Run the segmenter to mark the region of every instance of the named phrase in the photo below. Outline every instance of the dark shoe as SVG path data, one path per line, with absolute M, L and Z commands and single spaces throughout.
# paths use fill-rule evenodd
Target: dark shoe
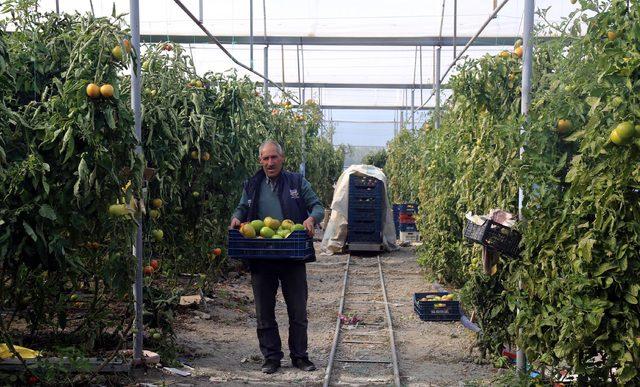
M 304 371 L 312 371 L 316 370 L 316 366 L 307 358 L 297 358 L 292 360 L 292 365 L 297 368 Z
M 280 361 L 271 359 L 266 359 L 262 366 L 262 372 L 268 374 L 272 374 L 276 372 L 280 366 L 281 366 Z

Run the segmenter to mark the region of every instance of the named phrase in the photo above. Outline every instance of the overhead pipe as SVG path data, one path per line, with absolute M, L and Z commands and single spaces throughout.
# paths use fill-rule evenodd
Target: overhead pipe
M 275 87 L 279 89 L 284 93 L 286 91 L 273 81 L 269 79 L 267 74 L 264 75 L 252 69 L 246 65 L 237 60 L 222 44 L 216 37 L 209 32 L 193 13 L 191 13 L 187 7 L 183 4 L 181 0 L 173 0 L 200 28 L 214 44 L 215 44 L 235 63 L 239 66 L 262 78 L 267 82 L 271 84 Z M 265 60 L 266 60 L 268 56 L 267 50 L 268 48 L 268 44 L 265 48 Z M 267 71 L 267 62 L 265 61 L 265 74 Z M 292 98 L 294 101 L 299 102 L 294 98 Z

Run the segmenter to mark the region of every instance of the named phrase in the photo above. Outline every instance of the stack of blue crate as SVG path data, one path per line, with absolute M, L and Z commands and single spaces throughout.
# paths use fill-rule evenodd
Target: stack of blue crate
M 348 234 L 347 241 L 350 243 L 382 243 L 382 221 L 384 202 L 384 191 L 382 181 L 369 176 L 361 176 L 351 175 L 349 182 Z
M 399 232 L 417 232 L 417 227 L 415 221 L 414 215 L 417 214 L 418 207 L 416 203 L 406 203 L 398 205 Z

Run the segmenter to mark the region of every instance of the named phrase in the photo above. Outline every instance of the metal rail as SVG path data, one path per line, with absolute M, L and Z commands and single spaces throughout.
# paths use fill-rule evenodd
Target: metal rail
M 323 386 L 328 387 L 330 381 L 331 375 L 333 368 L 334 359 L 337 348 L 339 337 L 341 322 L 340 316 L 343 314 L 344 308 L 344 303 L 348 279 L 349 270 L 351 255 L 348 255 L 347 259 L 346 266 L 343 283 L 343 287 L 340 301 L 339 310 L 338 314 L 336 318 L 336 326 L 331 351 L 329 356 L 328 363 L 326 370 L 325 378 Z
M 394 371 L 394 378 L 396 386 L 400 386 L 400 380 L 398 362 L 396 350 L 394 334 L 391 316 L 387 297 L 386 288 L 384 277 L 382 269 L 382 264 L 379 256 L 377 256 L 379 273 L 381 284 L 385 309 L 390 340 L 390 344 L 392 351 L 392 356 Z
M 391 353 L 391 360 L 385 359 L 366 359 L 358 358 L 354 359 L 342 358 L 336 358 L 336 354 L 340 341 L 341 326 L 342 324 L 340 317 L 343 315 L 350 277 L 349 273 L 351 265 L 351 255 L 349 255 L 345 266 L 345 272 L 343 282 L 343 287 L 336 322 L 335 332 L 326 370 L 323 386 L 328 387 L 332 381 L 332 376 L 335 363 L 362 364 L 392 364 L 394 376 L 394 386 L 401 386 L 400 380 L 399 369 L 392 321 L 388 301 L 386 289 L 380 256 L 377 256 L 377 265 L 363 265 L 360 267 L 372 267 L 377 266 L 378 270 L 378 278 L 380 282 L 385 308 L 386 327 L 389 334 L 389 342 L 374 340 L 343 340 L 341 344 L 363 345 L 389 345 Z M 357 332 L 353 332 L 349 335 L 364 336 L 371 336 L 371 333 Z M 362 294 L 375 294 L 371 292 L 349 292 L 349 295 Z M 366 324 L 367 326 L 376 327 L 384 327 L 384 324 Z M 370 287 L 374 284 L 360 284 L 357 286 L 366 286 Z M 362 277 L 371 281 L 376 277 Z M 366 302 L 350 301 L 350 303 L 364 303 Z

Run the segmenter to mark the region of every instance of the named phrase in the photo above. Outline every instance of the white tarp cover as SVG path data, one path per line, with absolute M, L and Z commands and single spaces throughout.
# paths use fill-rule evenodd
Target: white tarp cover
M 386 194 L 387 179 L 382 170 L 374 166 L 368 165 L 352 165 L 344 171 L 337 181 L 331 206 L 331 216 L 325 230 L 323 239 L 321 245 L 321 254 L 330 255 L 340 252 L 344 247 L 346 242 L 348 223 L 348 209 L 349 179 L 350 175 L 355 174 L 361 176 L 370 176 L 382 181 L 384 186 L 383 244 L 383 248 L 388 251 L 396 250 L 396 236 L 392 208 Z

